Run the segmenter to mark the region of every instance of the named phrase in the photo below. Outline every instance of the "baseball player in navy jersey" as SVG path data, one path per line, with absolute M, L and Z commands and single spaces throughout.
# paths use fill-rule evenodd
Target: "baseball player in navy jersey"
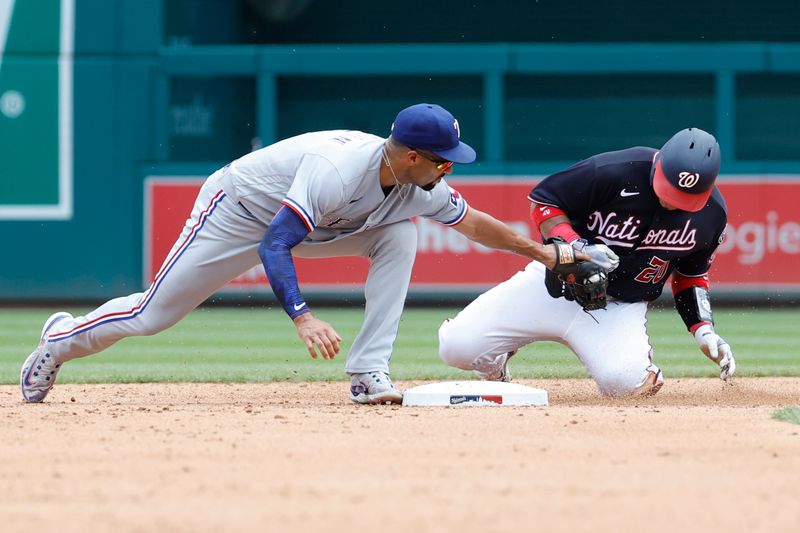
M 720 379 L 727 380 L 735 371 L 735 361 L 729 345 L 715 332 L 709 296 L 709 269 L 717 246 L 721 242 L 727 219 L 725 201 L 714 183 L 720 167 L 720 148 L 712 135 L 695 127 L 678 132 L 660 149 L 637 147 L 596 155 L 546 178 L 530 192 L 532 218 L 544 237 L 565 239 L 608 271 L 608 308 L 586 312 L 574 301 L 550 296 L 545 283 L 561 282 L 537 263 L 532 263 L 520 272 L 476 299 L 453 319 L 446 321 L 439 330 L 441 358 L 451 366 L 475 371 L 482 379 L 510 381 L 507 361 L 520 347 L 539 340 L 553 340 L 569 346 L 584 364 L 603 395 L 654 394 L 663 384 L 662 373 L 652 360 L 652 351 L 646 329 L 647 304 L 658 297 L 670 276 L 677 310 L 703 352 L 721 368 Z
M 21 370 L 21 390 L 25 401 L 41 402 L 49 392 L 63 362 L 99 352 L 125 337 L 154 334 L 171 326 L 234 278 L 262 262 L 274 294 L 296 326 L 299 337 L 312 357 L 331 359 L 339 352 L 341 338 L 331 325 L 315 317 L 300 292 L 292 256 L 315 258 L 354 256 L 369 257 L 370 266 L 365 288 L 366 305 L 364 322 L 349 351 L 345 369 L 351 376 L 350 398 L 357 403 L 398 403 L 403 397 L 389 377 L 389 363 L 415 258 L 417 233 L 410 217 L 423 216 L 451 226 L 469 238 L 487 246 L 510 251 L 541 261 L 550 268 L 578 259 L 571 247 L 544 246 L 520 235 L 487 214 L 469 207 L 465 199 L 443 180 L 455 164 L 471 163 L 476 157 L 474 149 L 460 141 L 460 126 L 451 113 L 434 104 L 417 104 L 399 112 L 387 139 L 356 131 L 342 130 L 315 132 L 293 137 L 243 156 L 211 175 L 202 187 L 186 225 L 147 291 L 111 300 L 85 316 L 74 317 L 66 312 L 55 313 L 45 323 L 38 346 L 25 361 Z

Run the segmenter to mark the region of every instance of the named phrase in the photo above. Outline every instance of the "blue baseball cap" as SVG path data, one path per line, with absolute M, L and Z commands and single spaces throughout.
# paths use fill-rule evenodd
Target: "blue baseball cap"
M 399 112 L 391 128 L 391 136 L 398 142 L 406 146 L 432 152 L 442 158 L 455 163 L 463 164 L 472 163 L 476 158 L 476 153 L 474 149 L 465 143 L 460 141 L 460 128 L 458 122 L 450 112 L 436 104 L 421 103 L 406 108 Z

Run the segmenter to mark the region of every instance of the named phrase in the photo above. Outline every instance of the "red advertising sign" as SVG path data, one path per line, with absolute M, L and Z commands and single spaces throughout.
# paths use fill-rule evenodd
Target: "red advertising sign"
M 777 287 L 800 289 L 800 273 L 792 266 L 800 252 L 800 215 L 796 199 L 800 197 L 800 178 L 768 180 L 754 178 L 719 181 L 728 206 L 729 223 L 725 239 L 719 249 L 711 275 L 713 287 L 735 290 Z M 418 252 L 412 278 L 411 291 L 483 290 L 508 278 L 527 263 L 526 259 L 512 254 L 486 248 L 470 241 L 454 230 L 431 220 L 417 218 Z M 150 283 L 180 232 L 197 195 L 202 179 L 150 177 L 146 181 L 144 251 L 146 283 Z M 465 197 L 470 205 L 491 214 L 525 235 L 535 235 L 528 213 L 529 203 L 526 198 L 535 181 L 524 179 L 488 179 L 448 180 Z M 362 285 L 367 276 L 368 261 L 360 258 L 337 258 L 333 259 L 295 259 L 301 287 L 321 291 L 343 290 L 345 286 Z M 226 289 L 266 289 L 268 285 L 262 267 L 258 266 L 232 281 Z
M 795 266 L 800 252 L 800 211 L 797 206 L 800 195 L 800 177 L 793 177 L 781 180 L 723 181 L 719 186 L 728 206 L 728 225 L 725 238 L 718 250 L 711 277 L 713 286 L 721 286 L 727 289 L 753 289 L 775 287 L 800 288 L 800 274 Z

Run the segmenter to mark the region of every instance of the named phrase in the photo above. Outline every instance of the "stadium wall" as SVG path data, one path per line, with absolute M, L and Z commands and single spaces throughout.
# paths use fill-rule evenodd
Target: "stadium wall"
M 457 39 L 408 38 L 412 43 L 383 42 L 365 35 L 337 44 L 315 44 L 312 31 L 295 33 L 301 44 L 288 44 L 278 31 L 270 41 L 262 33 L 276 25 L 314 27 L 305 17 L 325 17 L 324 3 L 315 3 L 286 22 L 259 25 L 260 40 L 246 39 L 253 2 L 190 2 L 74 0 L 3 0 L 0 4 L 0 145 L 3 165 L 0 193 L 0 228 L 5 259 L 0 267 L 0 300 L 32 302 L 57 299 L 98 300 L 142 290 L 147 279 L 146 184 L 149 176 L 168 176 L 192 180 L 265 143 L 303 131 L 344 127 L 385 134 L 397 109 L 418 101 L 434 101 L 452 109 L 462 122 L 464 135 L 480 152 L 477 164 L 458 169 L 458 178 L 478 188 L 487 178 L 527 183 L 593 153 L 638 144 L 658 146 L 676 130 L 691 124 L 715 132 L 723 147 L 723 183 L 754 182 L 753 197 L 769 199 L 782 190 L 785 200 L 800 175 L 800 142 L 795 125 L 800 123 L 800 47 L 795 36 L 778 24 L 760 41 L 722 40 L 711 43 L 676 34 L 672 42 L 620 43 L 603 32 L 592 36 L 600 45 L 576 42 L 563 27 L 559 44 L 525 42 L 517 28 L 506 42 L 494 42 L 479 31 L 472 42 L 457 44 Z M 761 266 L 759 277 L 736 269 L 743 278 L 726 281 L 722 292 L 763 301 L 796 297 L 800 274 L 775 286 L 769 277 L 779 263 L 796 260 L 798 213 L 780 204 L 777 208 L 765 200 L 736 236 Z M 423 299 L 433 294 L 475 294 L 476 286 L 454 288 L 434 281 L 413 289 L 411 298 Z M 514 204 L 480 206 L 496 214 L 518 209 Z M 244 291 L 269 299 L 268 288 L 256 285 Z M 754 40 L 756 23 L 736 34 Z M 524 207 L 524 198 L 508 199 Z

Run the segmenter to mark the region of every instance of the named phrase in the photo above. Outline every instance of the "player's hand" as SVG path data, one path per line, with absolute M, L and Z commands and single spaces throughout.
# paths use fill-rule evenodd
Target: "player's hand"
M 728 343 L 718 335 L 716 333 L 711 325 L 705 324 L 700 327 L 695 331 L 694 336 L 704 354 L 710 359 L 719 365 L 721 369 L 720 379 L 726 380 L 735 373 L 736 365 L 732 351 Z
M 589 260 L 597 264 L 607 273 L 612 271 L 618 267 L 619 263 L 619 257 L 607 246 L 603 244 L 588 244 L 588 241 L 584 239 L 577 239 L 571 243 L 573 248 L 577 252 L 581 252 L 588 256 Z
M 317 348 L 324 359 L 333 359 L 340 349 L 340 343 L 342 339 L 332 327 L 331 325 L 324 321 L 317 319 L 309 311 L 294 319 L 298 335 L 301 340 L 306 346 L 311 357 L 317 359 Z

